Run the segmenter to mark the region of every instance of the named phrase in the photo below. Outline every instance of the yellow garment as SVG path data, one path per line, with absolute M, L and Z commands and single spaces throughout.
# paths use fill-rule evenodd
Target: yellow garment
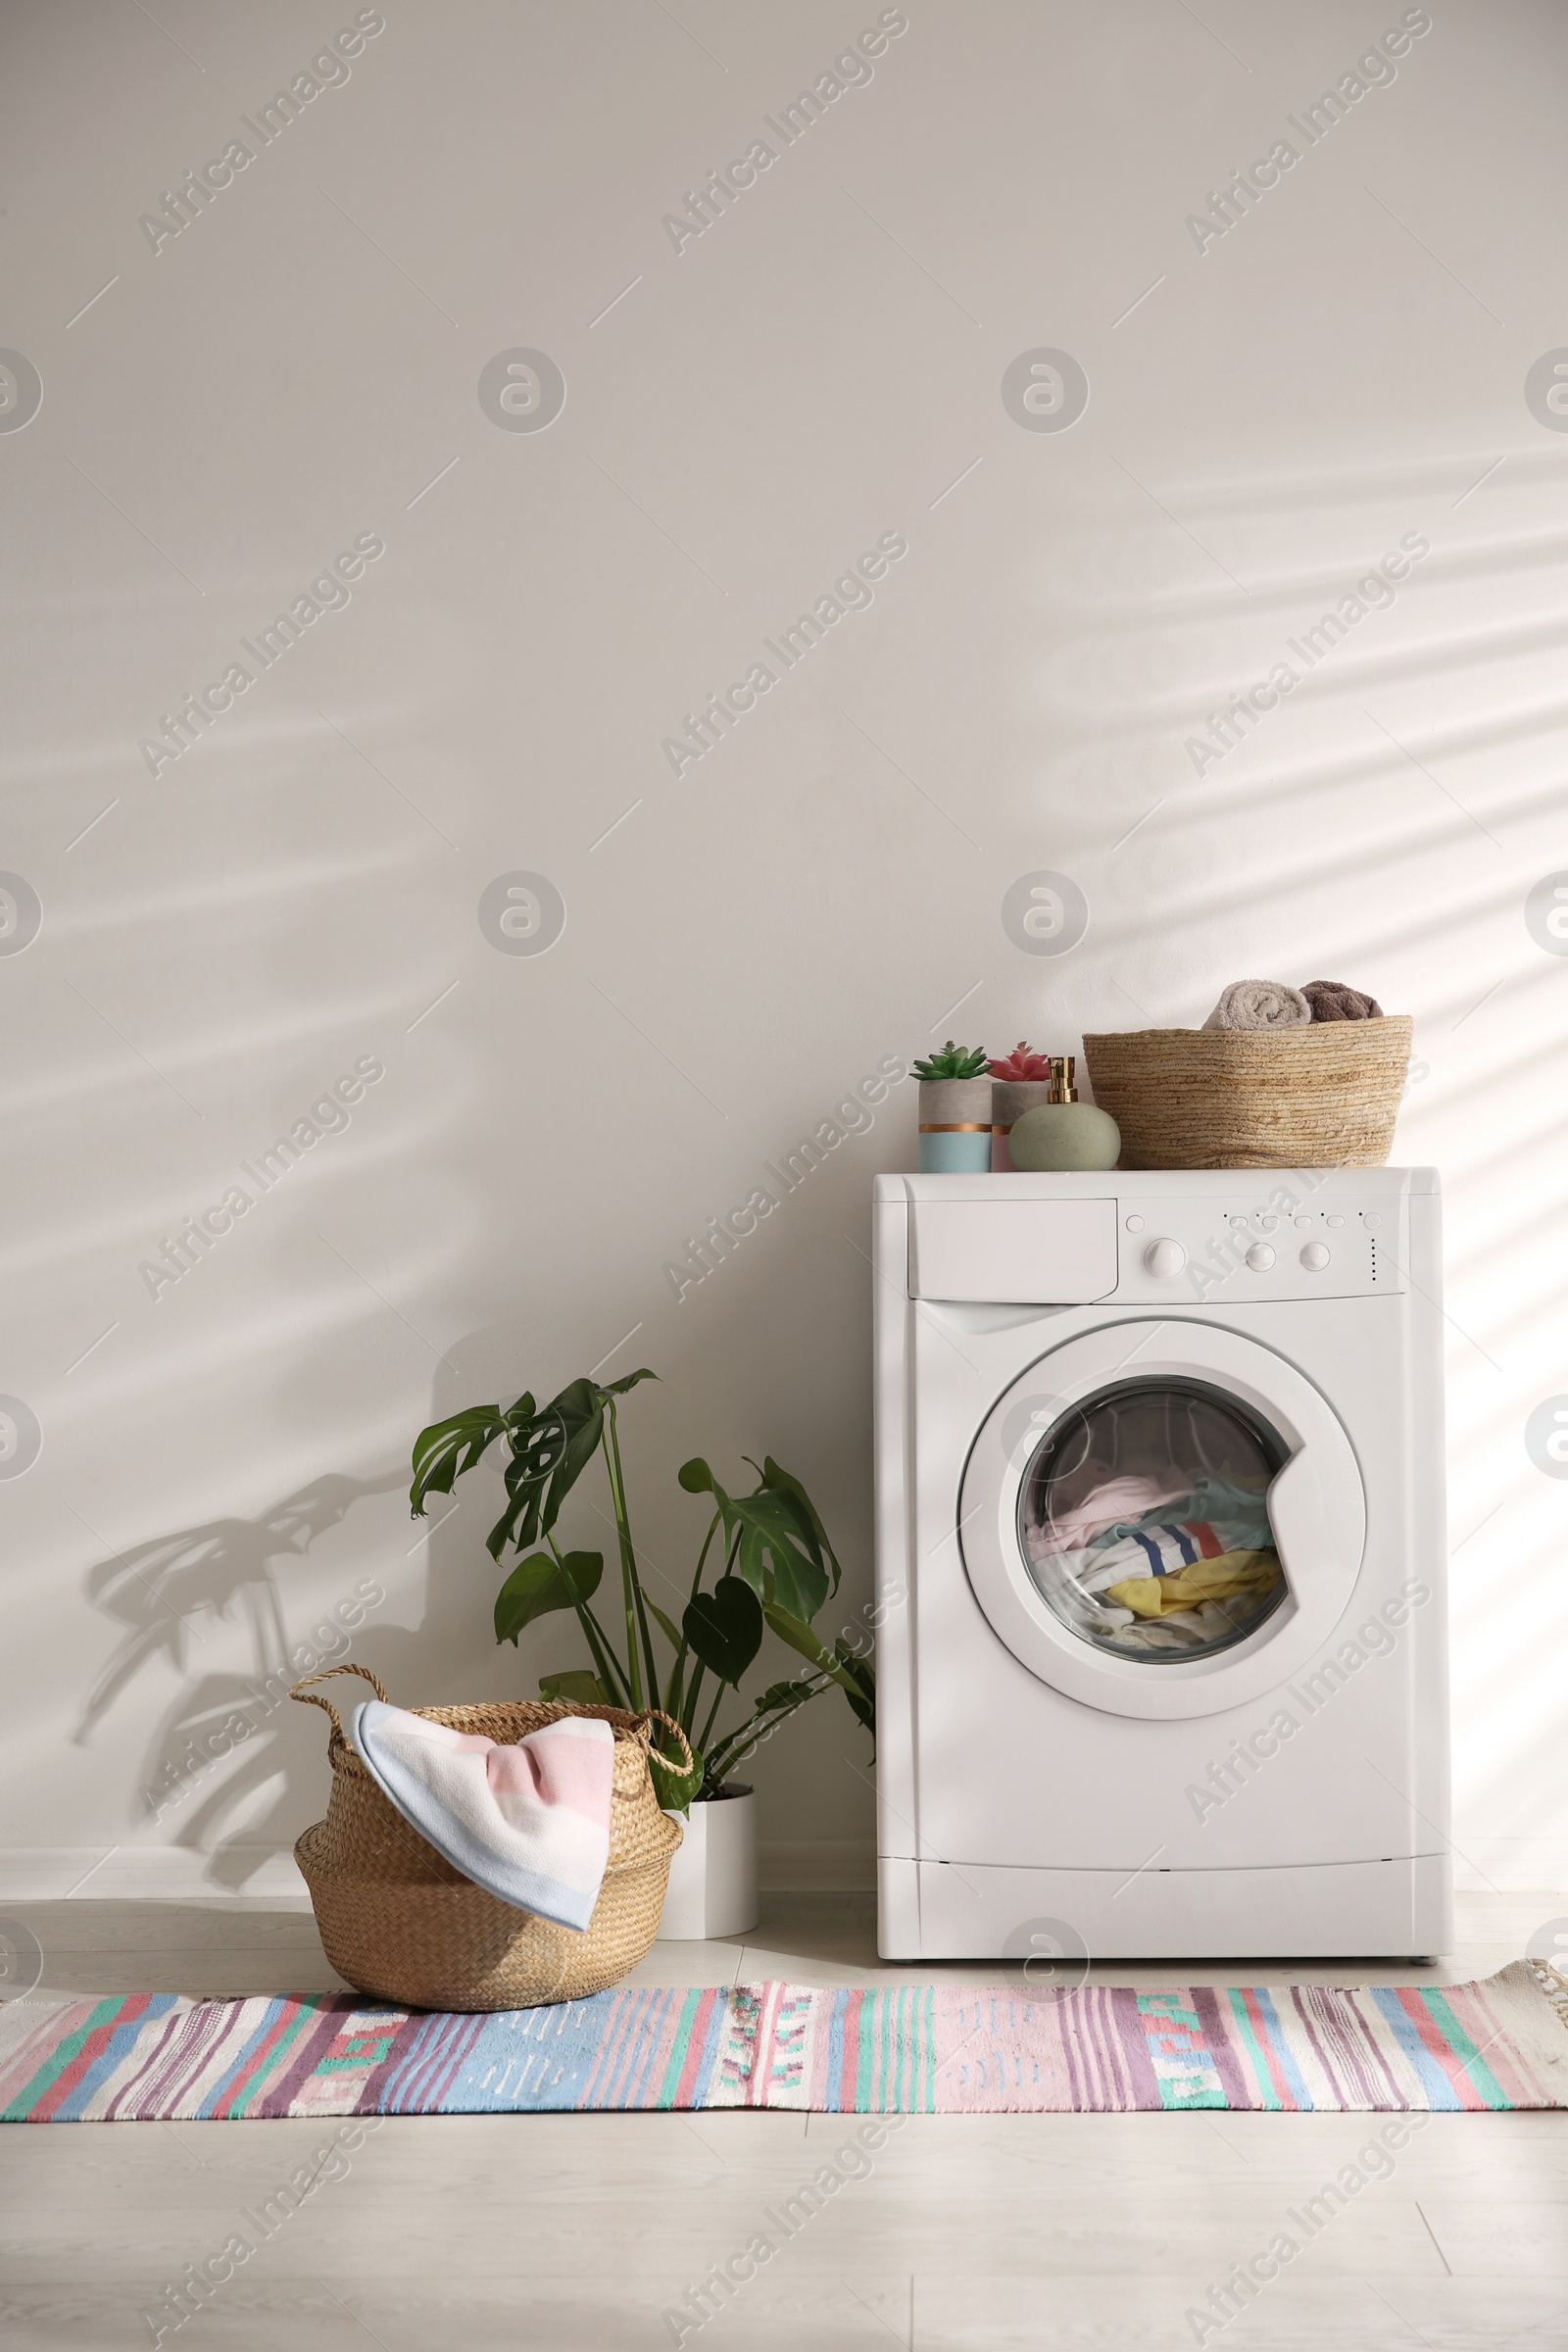
M 1156 1619 L 1203 1601 L 1268 1588 L 1283 1574 L 1278 1557 L 1272 1549 L 1232 1551 L 1191 1563 L 1171 1575 L 1128 1578 L 1108 1588 L 1104 1597 L 1133 1610 L 1140 1618 Z

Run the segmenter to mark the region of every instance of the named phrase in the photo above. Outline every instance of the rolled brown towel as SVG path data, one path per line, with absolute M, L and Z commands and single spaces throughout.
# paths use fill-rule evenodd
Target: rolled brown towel
M 1312 1020 L 1317 1023 L 1339 1020 L 1357 1020 L 1383 1017 L 1382 1008 L 1375 999 L 1343 983 L 1320 980 L 1305 984 L 1301 992 L 1310 1004 Z

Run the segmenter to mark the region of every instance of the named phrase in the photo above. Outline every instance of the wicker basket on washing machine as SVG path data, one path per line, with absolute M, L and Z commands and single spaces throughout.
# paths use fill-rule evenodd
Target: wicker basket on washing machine
M 1387 1164 L 1413 1043 L 1411 1016 L 1388 1015 L 1371 1019 L 1322 1022 L 1283 1030 L 1165 1029 L 1084 1035 L 1083 1048 L 1097 1104 L 1118 1124 L 1122 1169 L 1329 1167 Z
M 679 1727 L 662 1714 L 551 1701 L 501 1701 L 412 1710 L 432 1721 L 509 1744 L 565 1715 L 587 1715 L 609 1722 L 615 1736 L 609 1863 L 588 1928 L 578 1933 L 504 1903 L 463 1876 L 401 1817 L 353 1751 L 332 1702 L 309 1687 L 340 1674 L 360 1675 L 384 1702 L 388 1693 L 373 1673 L 347 1662 L 294 1685 L 291 1696 L 323 1708 L 332 1721 L 328 1751 L 333 1780 L 325 1818 L 304 1831 L 293 1850 L 310 1891 L 325 1954 L 338 1973 L 361 1991 L 404 2006 L 463 2012 L 522 2008 L 585 1997 L 616 1984 L 646 1953 L 656 1937 L 673 1853 L 681 1842 L 682 1831 L 660 1807 L 647 1763 L 656 1722 L 667 1725 L 684 1748 Z

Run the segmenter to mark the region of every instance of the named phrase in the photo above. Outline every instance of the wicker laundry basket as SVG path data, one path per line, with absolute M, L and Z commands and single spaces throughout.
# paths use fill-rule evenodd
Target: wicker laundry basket
M 1413 1024 L 1409 1015 L 1334 1021 L 1267 1032 L 1170 1029 L 1086 1035 L 1082 1043 L 1096 1101 L 1116 1121 L 1123 1141 L 1119 1165 L 1124 1169 L 1371 1166 L 1387 1163 L 1411 1051 Z
M 333 1704 L 309 1687 L 340 1674 L 360 1675 L 384 1701 L 388 1695 L 374 1674 L 347 1662 L 294 1685 L 291 1696 L 324 1708 L 333 1723 L 328 1748 L 332 1782 L 326 1817 L 304 1832 L 293 1849 L 308 1886 L 326 1957 L 358 1990 L 406 2006 L 465 2012 L 521 2008 L 585 1997 L 615 1984 L 645 1955 L 656 1937 L 672 1856 L 683 1833 L 660 1808 L 647 1763 L 655 1723 L 667 1724 L 684 1748 L 684 1738 L 667 1716 L 563 1702 L 506 1701 L 412 1710 L 433 1721 L 508 1744 L 563 1716 L 587 1714 L 611 1723 L 615 1741 L 609 1864 L 588 1928 L 577 1933 L 506 1904 L 463 1876 L 401 1817 L 352 1751 Z

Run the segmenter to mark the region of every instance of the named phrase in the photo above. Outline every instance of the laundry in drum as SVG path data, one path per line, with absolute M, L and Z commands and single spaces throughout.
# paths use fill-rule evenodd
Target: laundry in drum
M 1190 1477 L 1163 1482 L 1149 1476 L 1121 1476 L 1095 1487 L 1083 1502 L 1070 1506 L 1059 1506 L 1053 1495 L 1049 1507 L 1049 1526 L 1033 1531 L 1048 1540 L 1047 1548 L 1062 1550 L 1086 1544 L 1123 1525 L 1133 1525 L 1191 1494 Z
M 1283 1595 L 1286 1582 L 1267 1514 L 1266 1492 L 1275 1468 L 1253 1447 L 1250 1433 L 1236 1431 L 1222 1469 L 1194 1471 L 1169 1460 L 1097 1479 L 1090 1446 L 1063 1459 L 1059 1476 L 1042 1460 L 1036 1479 L 1026 1481 L 1020 1532 L 1032 1578 L 1056 1615 L 1080 1636 L 1113 1651 L 1152 1658 L 1199 1654 L 1229 1646 L 1256 1627 Z M 1209 1440 L 1193 1450 L 1213 1460 L 1214 1431 L 1190 1426 L 1190 1434 Z
M 1174 1573 L 1132 1577 L 1104 1589 L 1107 1600 L 1128 1607 L 1140 1618 L 1164 1620 L 1196 1604 L 1272 1589 L 1282 1574 L 1277 1554 L 1270 1548 L 1237 1550 L 1201 1560 Z

